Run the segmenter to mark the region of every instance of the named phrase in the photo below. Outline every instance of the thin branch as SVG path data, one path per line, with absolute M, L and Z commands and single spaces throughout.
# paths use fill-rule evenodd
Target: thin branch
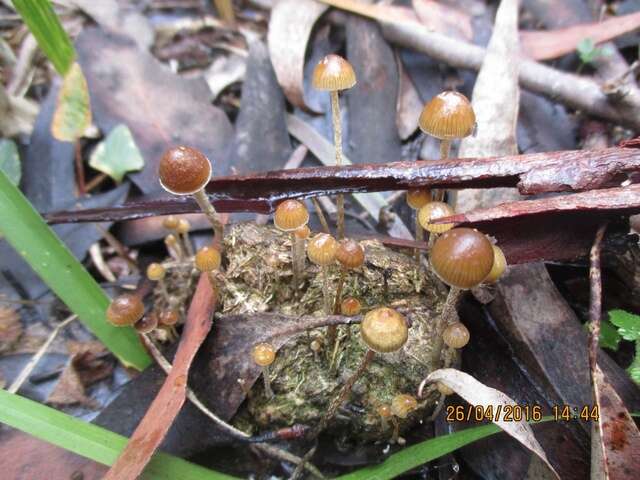
M 601 257 L 601 245 L 607 225 L 606 223 L 599 227 L 596 234 L 590 254 L 590 270 L 589 274 L 590 284 L 590 306 L 589 311 L 591 334 L 589 349 L 590 371 L 595 372 L 596 367 L 599 342 L 602 311 L 602 292 L 601 269 L 600 261 Z

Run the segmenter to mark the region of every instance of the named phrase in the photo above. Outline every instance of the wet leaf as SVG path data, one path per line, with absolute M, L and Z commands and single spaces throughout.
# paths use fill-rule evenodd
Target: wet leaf
M 612 385 L 608 382 L 597 363 L 593 375 L 593 385 L 596 401 L 599 408 L 597 425 L 599 445 L 599 456 L 594 450 L 594 458 L 601 460 L 592 471 L 592 478 L 597 479 L 615 480 L 632 479 L 640 470 L 640 432 L 621 399 Z
M 503 409 L 506 405 L 516 405 L 515 401 L 503 393 L 479 382 L 471 376 L 455 369 L 448 368 L 434 371 L 426 378 L 430 382 L 442 382 L 472 405 L 481 406 L 485 409 L 491 407 L 495 413 L 500 405 Z M 540 458 L 558 478 L 557 474 L 549 462 L 544 451 L 536 439 L 530 426 L 525 421 L 505 421 L 501 414 L 494 419 L 494 423 Z
M 141 170 L 144 165 L 144 160 L 128 127 L 122 124 L 115 127 L 109 134 L 106 139 L 99 144 L 92 153 L 89 162 L 90 166 L 97 170 L 107 174 L 117 182 L 121 182 L 127 172 Z
M 11 183 L 17 186 L 19 184 L 21 177 L 21 165 L 18 151 L 16 145 L 12 140 L 6 139 L 0 139 L 0 168 L 5 174 Z
M 640 316 L 621 310 L 613 310 L 609 312 L 609 319 L 614 325 L 618 327 L 618 331 L 623 338 L 630 341 L 640 340 Z
M 51 133 L 57 140 L 71 142 L 77 141 L 91 124 L 91 108 L 87 83 L 81 68 L 77 63 L 74 63 L 65 76 L 61 87 L 58 96 L 57 104 L 51 127 Z
M 305 101 L 304 94 L 304 73 L 305 55 L 312 30 L 316 22 L 328 7 L 312 0 L 282 0 L 277 3 L 271 13 L 268 35 L 268 44 L 271 60 L 279 83 L 284 91 L 286 97 L 293 105 L 308 110 L 312 110 Z

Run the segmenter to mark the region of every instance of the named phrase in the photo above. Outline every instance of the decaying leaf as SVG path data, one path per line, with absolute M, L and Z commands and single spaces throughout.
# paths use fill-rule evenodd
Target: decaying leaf
M 328 7 L 312 0 L 282 0 L 276 4 L 271 13 L 268 36 L 268 44 L 271 60 L 279 83 L 283 89 L 286 97 L 294 105 L 303 109 L 312 110 L 304 100 L 304 72 L 305 54 L 312 29 L 316 22 Z
M 10 96 L 5 89 L 4 85 L 0 84 L 0 136 L 11 137 L 20 134 L 30 134 L 38 112 L 38 105 L 31 100 L 21 97 Z
M 60 406 L 80 405 L 96 409 L 97 405 L 92 399 L 86 395 L 86 391 L 79 375 L 73 364 L 73 360 L 70 360 L 65 367 L 55 387 L 48 397 L 46 402 L 53 405 Z
M 105 345 L 98 341 L 76 342 L 67 342 L 68 351 L 72 355 L 71 364 L 76 371 L 84 387 L 88 387 L 101 380 L 108 377 L 112 374 L 114 366 L 112 361 L 104 357 L 107 352 Z
M 462 38 L 470 42 L 473 38 L 473 29 L 470 14 L 443 3 L 430 0 L 412 0 L 413 7 L 421 23 L 431 30 L 440 32 L 452 37 Z
M 22 333 L 22 327 L 19 316 L 13 308 L 7 307 L 0 307 L 0 354 L 10 350 L 13 347 L 20 337 Z
M 51 126 L 51 133 L 56 140 L 71 142 L 77 141 L 91 124 L 91 108 L 87 83 L 79 64 L 74 63 L 65 76 L 62 85 L 60 89 L 56 108 Z
M 400 138 L 404 141 L 408 139 L 418 128 L 418 119 L 423 107 L 423 103 L 417 90 L 411 78 L 405 70 L 403 66 L 400 57 L 396 56 L 399 74 L 399 90 L 397 98 L 397 108 L 396 121 Z
M 593 372 L 593 388 L 599 410 L 597 424 L 600 443 L 599 448 L 601 455 L 599 459 L 601 463 L 592 470 L 592 478 L 611 480 L 630 480 L 636 477 L 640 469 L 640 432 L 625 406 L 613 387 L 606 379 L 598 364 Z
M 18 185 L 21 177 L 21 165 L 18 151 L 16 145 L 12 140 L 6 139 L 0 139 L 0 171 L 2 171 L 14 185 Z
M 504 413 L 498 413 L 498 409 L 503 410 L 506 406 L 518 404 L 513 399 L 501 392 L 481 383 L 471 376 L 456 369 L 446 368 L 431 373 L 426 380 L 430 382 L 442 382 L 472 405 L 481 407 L 486 411 L 491 407 L 493 414 L 492 421 L 507 433 L 539 457 L 558 478 L 557 474 L 549 462 L 544 451 L 536 439 L 530 426 L 526 421 L 505 421 Z
M 107 174 L 117 182 L 121 182 L 127 172 L 141 170 L 144 165 L 144 160 L 127 125 L 122 124 L 115 127 L 109 134 L 106 139 L 97 146 L 91 155 L 89 163 L 93 168 Z

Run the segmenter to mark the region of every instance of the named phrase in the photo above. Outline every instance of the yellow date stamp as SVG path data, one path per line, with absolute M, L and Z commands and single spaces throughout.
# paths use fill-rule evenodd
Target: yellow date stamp
M 514 404 L 500 405 L 468 405 L 450 405 L 446 406 L 445 418 L 447 422 L 466 422 L 473 421 L 478 422 L 487 421 L 518 422 L 522 421 L 529 422 L 536 422 L 543 419 L 543 409 L 541 405 Z M 551 410 L 551 417 L 556 421 L 569 421 L 577 419 L 585 421 L 599 421 L 599 410 L 597 405 L 586 405 L 575 407 L 568 405 L 552 405 Z

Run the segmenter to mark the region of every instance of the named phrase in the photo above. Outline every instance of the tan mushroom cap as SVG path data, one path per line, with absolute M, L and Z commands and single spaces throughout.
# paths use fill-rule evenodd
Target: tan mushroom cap
M 445 91 L 432 98 L 424 107 L 419 119 L 419 126 L 422 131 L 437 138 L 449 140 L 459 138 L 463 138 L 473 133 L 476 123 L 476 118 L 472 107 L 468 99 L 462 93 L 451 91 Z
M 179 321 L 180 317 L 178 310 L 170 309 L 169 310 L 165 310 L 160 313 L 159 318 L 159 324 L 167 326 L 173 326 Z
M 148 265 L 146 272 L 148 279 L 152 281 L 157 281 L 161 280 L 165 277 L 166 273 L 166 269 L 160 264 L 155 262 Z
M 361 324 L 361 334 L 364 341 L 368 346 L 372 350 L 379 353 L 387 353 L 397 351 L 406 343 L 408 336 L 408 328 L 407 323 L 403 315 L 390 308 L 385 307 L 381 307 L 370 311 L 365 316 Z
M 464 347 L 468 343 L 470 338 L 470 334 L 466 326 L 460 322 L 455 322 L 447 327 L 444 331 L 442 335 L 443 340 L 446 345 L 452 348 L 459 349 Z
M 279 204 L 276 209 L 274 215 L 274 225 L 279 229 L 286 232 L 292 232 L 307 224 L 309 220 L 309 214 L 307 209 L 303 203 L 299 201 L 289 199 Z
M 420 188 L 418 189 L 411 189 L 407 191 L 406 196 L 406 201 L 410 208 L 417 210 L 421 208 L 431 201 L 431 190 L 426 188 Z
M 451 286 L 463 289 L 469 289 L 481 283 L 487 276 L 491 270 L 494 260 L 493 246 L 486 236 L 474 229 L 468 228 L 454 228 L 440 236 L 435 242 L 430 253 L 430 263 L 434 272 L 439 276 L 441 280 Z
M 443 233 L 453 228 L 455 224 L 449 223 L 443 224 L 435 223 L 431 223 L 435 220 L 454 215 L 455 212 L 451 206 L 444 202 L 429 202 L 419 209 L 418 214 L 418 220 L 422 228 L 432 233 Z
M 303 240 L 307 239 L 310 236 L 311 232 L 310 228 L 306 224 L 294 230 L 294 234 L 298 239 Z
M 139 295 L 133 294 L 123 294 L 114 298 L 106 310 L 106 317 L 109 322 L 110 323 L 116 326 L 130 326 L 134 324 L 144 316 L 144 306 L 142 300 Z
M 221 254 L 219 250 L 213 247 L 209 246 L 205 246 L 198 250 L 195 256 L 194 262 L 197 269 L 202 272 L 209 272 L 215 270 L 219 268 L 221 264 Z
M 341 303 L 341 313 L 346 316 L 353 316 L 358 315 L 361 311 L 362 305 L 361 307 L 361 302 L 357 299 L 353 297 L 346 297 Z
M 506 258 L 502 250 L 497 246 L 493 244 L 494 256 L 494 263 L 490 272 L 486 278 L 484 279 L 483 283 L 491 284 L 497 282 L 506 270 L 507 264 Z
M 158 321 L 158 316 L 155 311 L 149 314 L 144 316 L 134 324 L 134 327 L 138 333 L 144 334 L 149 333 L 155 329 L 158 325 L 159 319 Z
M 338 243 L 331 234 L 319 233 L 309 240 L 307 246 L 307 254 L 310 261 L 318 265 L 323 266 L 329 265 L 335 261 L 337 249 L 338 249 Z
M 260 343 L 255 345 L 252 351 L 252 357 L 254 362 L 261 367 L 265 367 L 270 365 L 274 362 L 276 354 L 276 350 L 272 344 L 266 343 Z
M 416 398 L 411 395 L 407 394 L 398 394 L 392 399 L 391 406 L 391 413 L 396 416 L 400 418 L 405 418 L 412 412 L 417 409 L 418 405 Z
M 159 177 L 162 187 L 169 192 L 178 195 L 190 195 L 204 188 L 209 181 L 212 174 L 212 168 L 211 163 L 207 157 L 197 149 L 185 146 L 179 146 L 168 149 L 163 155 L 160 160 L 159 169 Z
M 354 269 L 363 265 L 365 257 L 365 252 L 361 245 L 356 241 L 352 239 L 342 239 L 339 243 L 336 253 L 336 258 L 343 267 L 347 269 Z
M 315 89 L 325 91 L 337 91 L 352 88 L 356 83 L 356 76 L 352 66 L 347 60 L 340 56 L 335 54 L 329 54 L 322 59 L 315 67 L 312 77 L 312 84 Z

